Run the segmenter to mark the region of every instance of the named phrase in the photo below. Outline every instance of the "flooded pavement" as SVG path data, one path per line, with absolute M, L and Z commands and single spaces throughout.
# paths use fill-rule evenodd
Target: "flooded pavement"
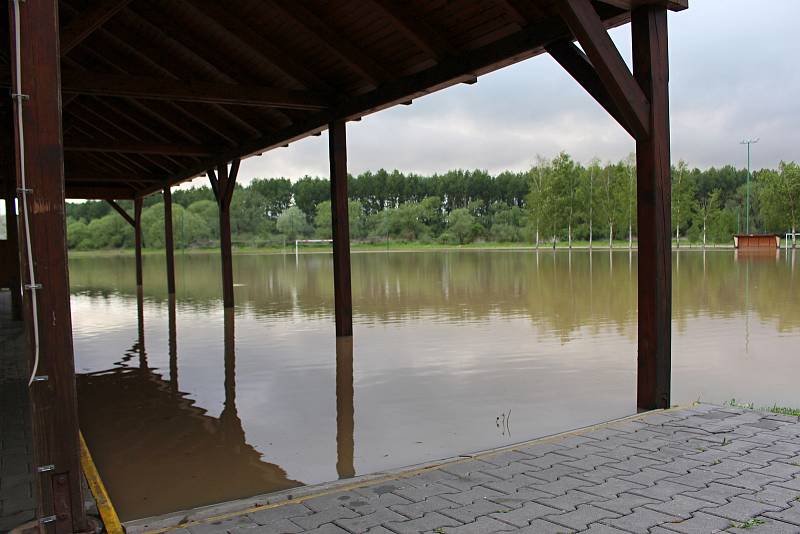
M 114 503 L 124 520 L 378 471 L 515 443 L 634 413 L 636 382 L 636 254 L 625 251 L 526 251 L 353 253 L 354 336 L 351 344 L 334 338 L 331 255 L 235 255 L 236 315 L 222 312 L 218 256 L 210 254 L 177 255 L 177 303 L 168 300 L 162 257 L 145 256 L 145 293 L 138 306 L 131 257 L 87 257 L 71 259 L 72 306 L 81 426 Z M 684 251 L 673 255 L 673 402 L 737 400 L 759 404 L 800 405 L 794 378 L 800 369 L 800 259 L 784 253 L 777 257 L 739 257 L 731 251 Z

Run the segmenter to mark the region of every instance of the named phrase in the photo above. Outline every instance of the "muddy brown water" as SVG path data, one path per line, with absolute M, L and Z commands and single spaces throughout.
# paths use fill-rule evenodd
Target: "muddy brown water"
M 121 519 L 127 520 L 493 448 L 635 413 L 636 378 L 637 260 L 635 251 L 525 251 L 353 253 L 354 338 L 348 343 L 334 340 L 332 262 L 330 254 L 238 255 L 234 257 L 236 312 L 222 311 L 219 260 L 217 254 L 177 254 L 177 302 L 168 300 L 162 257 L 145 256 L 143 297 L 137 300 L 132 257 L 74 257 L 69 263 L 81 427 Z M 728 250 L 673 253 L 673 403 L 728 400 L 800 406 L 800 259 L 791 254 L 745 257 Z

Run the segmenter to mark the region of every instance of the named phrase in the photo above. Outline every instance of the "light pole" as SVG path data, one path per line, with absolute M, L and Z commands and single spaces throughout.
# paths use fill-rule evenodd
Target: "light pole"
M 751 145 L 756 143 L 759 141 L 759 137 L 754 139 L 744 140 L 739 143 L 747 146 L 747 174 L 746 197 L 746 233 L 750 234 L 749 218 L 750 212 L 750 182 L 751 178 L 750 161 L 750 149 Z

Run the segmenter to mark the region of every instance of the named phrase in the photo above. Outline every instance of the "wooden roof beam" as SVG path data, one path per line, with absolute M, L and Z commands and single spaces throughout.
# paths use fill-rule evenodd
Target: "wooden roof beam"
M 598 0 L 598 1 L 626 10 L 632 10 L 638 7 L 647 6 L 658 6 L 666 8 L 673 11 L 680 11 L 688 8 L 688 0 Z
M 128 141 L 109 141 L 90 139 L 81 141 L 66 141 L 64 150 L 70 152 L 100 152 L 146 154 L 155 155 L 178 156 L 206 157 L 214 154 L 214 148 L 206 146 L 189 144 L 159 143 L 152 143 Z
M 75 94 L 173 101 L 196 102 L 208 104 L 222 104 L 246 106 L 258 106 L 291 109 L 318 110 L 326 109 L 333 104 L 327 97 L 320 94 L 302 91 L 296 91 L 267 87 L 232 84 L 177 80 L 73 71 L 62 71 L 62 92 L 66 94 Z
M 400 6 L 392 0 L 369 0 L 391 20 L 393 25 L 410 39 L 417 46 L 426 52 L 429 56 L 438 61 L 448 56 L 455 56 L 458 52 L 441 34 L 431 27 L 422 19 L 409 13 L 407 5 Z
M 585 51 L 599 78 L 616 106 L 633 132 L 636 139 L 646 139 L 649 134 L 649 111 L 650 103 L 629 69 L 609 35 L 602 20 L 589 0 L 564 0 L 559 4 L 562 17 Z
M 570 41 L 564 40 L 549 44 L 545 48 L 550 55 L 630 134 L 634 137 L 634 132 L 620 112 L 601 80 L 586 54 Z
M 68 199 L 95 199 L 104 200 L 108 199 L 123 200 L 134 200 L 137 191 L 129 187 L 123 187 L 84 185 L 72 185 L 68 183 L 65 186 L 65 197 Z
M 60 52 L 63 57 L 87 38 L 113 16 L 128 5 L 131 0 L 95 0 L 92 6 L 83 13 L 76 15 L 74 21 L 70 24 L 61 32 L 60 39 Z

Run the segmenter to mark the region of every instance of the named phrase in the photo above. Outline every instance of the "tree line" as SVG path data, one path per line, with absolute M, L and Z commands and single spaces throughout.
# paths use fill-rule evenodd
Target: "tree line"
M 538 246 L 581 243 L 614 245 L 614 241 L 624 241 L 631 247 L 637 236 L 635 160 L 632 156 L 617 162 L 601 163 L 597 158 L 584 165 L 563 152 L 551 160 L 540 158 L 525 172 L 503 172 L 494 176 L 483 170 L 455 170 L 429 176 L 382 170 L 348 177 L 351 239 L 364 242 L 399 241 L 427 243 L 464 244 L 478 241 L 524 243 Z M 231 204 L 231 225 L 234 243 L 249 246 L 275 246 L 303 238 L 331 238 L 330 184 L 327 178 L 305 176 L 293 182 L 286 178 L 256 179 L 246 186 L 237 185 Z M 672 167 L 672 232 L 676 243 L 730 243 L 732 234 L 745 232 L 747 171 L 730 166 L 700 170 L 681 161 Z M 777 168 L 754 171 L 750 187 L 750 233 L 796 231 L 800 214 L 800 165 L 783 162 Z M 133 247 L 133 233 L 130 225 L 103 200 L 67 204 L 68 244 L 72 250 Z M 219 238 L 217 203 L 209 186 L 173 190 L 173 224 L 177 248 L 214 246 Z M 141 223 L 146 247 L 163 247 L 163 201 L 160 195 L 145 197 Z

